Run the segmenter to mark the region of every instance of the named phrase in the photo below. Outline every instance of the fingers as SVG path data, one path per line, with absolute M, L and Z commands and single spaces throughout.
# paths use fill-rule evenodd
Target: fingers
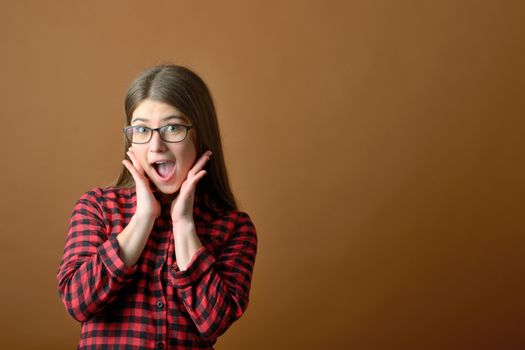
M 139 174 L 144 175 L 144 171 L 140 164 L 136 158 L 130 147 L 127 152 L 128 157 L 130 158 L 133 164 L 133 165 L 137 170 Z
M 201 170 L 201 171 L 191 178 L 191 180 L 190 180 L 192 184 L 195 184 L 204 177 L 207 173 L 207 171 L 205 170 Z
M 130 148 L 127 153 L 128 157 L 132 160 L 131 161 L 126 159 L 122 161 L 125 167 L 126 167 L 133 177 L 135 181 L 135 183 L 138 183 L 144 181 L 144 171 L 140 164 L 131 150 Z
M 181 189 L 181 193 L 185 193 L 186 195 L 191 192 L 195 190 L 197 183 L 207 174 L 206 170 L 201 170 L 201 171 L 193 176 L 187 178 L 187 180 L 182 184 Z
M 208 150 L 203 154 L 188 173 L 188 177 L 192 177 L 199 173 L 204 167 L 207 162 L 208 162 L 212 154 L 212 152 Z
M 136 183 L 140 178 L 140 175 L 137 170 L 132 164 L 129 160 L 123 160 L 122 162 L 131 174 L 135 180 Z

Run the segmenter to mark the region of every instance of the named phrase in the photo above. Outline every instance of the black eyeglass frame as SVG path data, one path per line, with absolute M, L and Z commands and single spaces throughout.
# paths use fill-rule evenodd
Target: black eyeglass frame
M 144 126 L 130 126 L 123 128 L 123 131 L 128 141 L 134 144 L 145 144 L 150 142 L 152 138 L 155 131 L 159 133 L 160 138 L 165 142 L 170 143 L 177 143 L 182 142 L 187 138 L 190 128 L 191 130 L 194 126 L 193 125 L 173 124 L 169 124 L 158 128 L 151 128 Z M 185 135 L 183 139 L 179 141 L 169 141 L 164 139 L 160 130 L 171 126 L 178 126 L 183 127 L 186 131 Z M 144 142 L 134 142 L 128 137 L 127 130 L 131 129 L 139 127 L 150 130 L 151 131 L 150 136 L 148 140 Z

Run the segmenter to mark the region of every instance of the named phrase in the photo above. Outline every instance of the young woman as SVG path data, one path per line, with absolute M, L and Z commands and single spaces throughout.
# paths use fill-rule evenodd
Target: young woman
M 238 209 L 228 181 L 214 105 L 205 83 L 193 72 L 181 66 L 165 65 L 145 70 L 131 85 L 125 100 L 126 123 L 125 133 L 125 152 L 121 174 L 114 184 L 104 188 L 97 187 L 82 195 L 73 210 L 64 251 L 57 276 L 59 293 L 68 313 L 82 324 L 78 349 L 212 349 L 217 338 L 246 311 L 257 246 L 256 231 L 250 217 Z

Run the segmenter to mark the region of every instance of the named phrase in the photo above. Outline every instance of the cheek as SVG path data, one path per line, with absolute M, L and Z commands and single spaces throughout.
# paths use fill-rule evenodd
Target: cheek
M 195 163 L 196 159 L 196 151 L 192 143 L 191 146 L 180 153 L 180 155 L 179 159 L 181 167 L 180 166 L 180 171 L 185 174 L 192 168 Z
M 134 145 L 132 145 L 131 149 L 135 157 L 143 168 L 147 165 L 146 153 L 144 149 L 141 149 L 141 148 Z
M 197 142 L 197 138 L 195 132 L 196 131 L 191 130 L 188 139 L 189 137 L 189 145 L 192 145 L 189 147 L 192 147 L 193 151 L 194 154 L 198 154 L 199 146 L 198 148 Z

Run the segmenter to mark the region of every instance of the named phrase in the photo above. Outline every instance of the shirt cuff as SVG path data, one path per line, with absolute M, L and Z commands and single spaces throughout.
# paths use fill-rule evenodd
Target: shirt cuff
M 178 288 L 182 288 L 192 284 L 199 280 L 200 277 L 209 270 L 216 260 L 215 258 L 209 251 L 205 246 L 203 246 L 197 250 L 193 256 L 186 270 L 180 271 L 175 262 L 170 268 L 170 272 L 174 286 Z
M 120 257 L 118 253 L 119 253 L 120 247 L 115 235 L 110 235 L 108 240 L 98 247 L 98 252 L 102 262 L 108 271 L 110 276 L 120 282 L 126 282 L 132 279 L 133 274 L 137 269 L 137 265 L 131 266 L 127 266 Z

